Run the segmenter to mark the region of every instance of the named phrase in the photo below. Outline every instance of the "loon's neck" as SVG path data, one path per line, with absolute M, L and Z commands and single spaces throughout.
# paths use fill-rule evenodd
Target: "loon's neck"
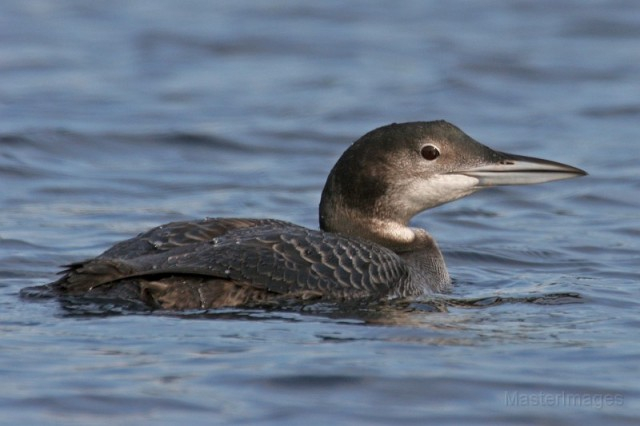
M 322 230 L 352 236 L 356 236 L 374 242 L 396 251 L 403 251 L 410 250 L 416 242 L 416 233 L 414 228 L 411 228 L 404 224 L 392 221 L 369 217 L 365 217 L 355 212 L 350 212 L 347 214 L 321 216 L 320 226 Z

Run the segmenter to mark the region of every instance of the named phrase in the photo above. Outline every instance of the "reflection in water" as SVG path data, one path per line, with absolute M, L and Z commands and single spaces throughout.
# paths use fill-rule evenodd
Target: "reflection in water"
M 472 298 L 462 298 L 439 295 L 417 301 L 413 301 L 401 299 L 386 301 L 335 303 L 302 303 L 294 301 L 258 306 L 248 309 L 226 308 L 180 312 L 160 310 L 153 310 L 140 301 L 128 301 L 68 296 L 60 297 L 40 288 L 28 288 L 20 293 L 23 298 L 34 301 L 52 299 L 58 300 L 65 316 L 82 317 L 124 315 L 161 315 L 187 319 L 228 320 L 253 320 L 276 319 L 293 322 L 304 321 L 305 317 L 324 318 L 360 324 L 408 326 L 428 326 L 431 322 L 426 318 L 431 314 L 440 314 L 449 312 L 449 308 L 464 309 L 485 309 L 507 304 L 558 305 L 585 303 L 579 293 L 571 292 L 513 296 L 492 296 Z

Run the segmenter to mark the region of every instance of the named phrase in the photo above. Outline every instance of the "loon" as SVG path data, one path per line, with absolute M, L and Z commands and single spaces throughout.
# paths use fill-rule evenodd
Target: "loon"
M 451 290 L 451 280 L 438 244 L 426 230 L 409 226 L 409 221 L 420 212 L 460 198 L 487 187 L 541 183 L 587 175 L 585 171 L 562 163 L 495 151 L 471 138 L 457 127 L 445 121 L 389 124 L 365 134 L 347 149 L 330 172 L 322 192 L 319 213 L 320 230 L 314 230 L 276 219 L 216 218 L 168 223 L 117 244 L 95 258 L 68 265 L 57 281 L 40 287 L 57 296 L 76 296 L 93 300 L 114 300 L 134 302 L 153 309 L 178 310 L 259 306 L 273 303 L 314 301 L 341 302 L 410 298 Z

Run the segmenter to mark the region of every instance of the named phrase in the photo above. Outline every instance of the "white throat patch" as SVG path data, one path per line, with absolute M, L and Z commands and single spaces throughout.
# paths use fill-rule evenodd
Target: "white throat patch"
M 393 194 L 389 194 L 391 200 L 396 206 L 401 207 L 408 216 L 412 217 L 422 211 L 463 197 L 469 195 L 479 189 L 478 185 L 479 181 L 477 178 L 459 174 L 447 174 L 443 175 L 437 175 L 427 180 L 423 179 L 415 179 L 401 189 L 396 190 Z

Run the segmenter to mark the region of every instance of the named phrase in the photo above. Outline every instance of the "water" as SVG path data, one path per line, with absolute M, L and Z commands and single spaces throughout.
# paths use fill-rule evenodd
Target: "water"
M 640 10 L 635 1 L 387 2 L 111 1 L 4 1 L 0 3 L 0 354 L 0 422 L 4 424 L 174 424 L 180 422 L 242 424 L 537 424 L 637 424 L 640 418 L 639 358 L 640 200 L 638 125 L 640 117 Z M 541 186 L 496 189 L 438 208 L 415 219 L 439 240 L 456 283 L 454 292 L 436 303 L 426 301 L 349 311 L 321 305 L 301 311 L 225 310 L 182 314 L 121 312 L 62 305 L 53 300 L 25 301 L 18 294 L 21 288 L 54 280 L 58 265 L 96 255 L 114 243 L 160 223 L 207 216 L 277 217 L 315 228 L 319 194 L 330 167 L 347 145 L 366 131 L 390 122 L 446 118 L 479 140 L 499 150 L 565 161 L 591 172 L 587 178 Z

